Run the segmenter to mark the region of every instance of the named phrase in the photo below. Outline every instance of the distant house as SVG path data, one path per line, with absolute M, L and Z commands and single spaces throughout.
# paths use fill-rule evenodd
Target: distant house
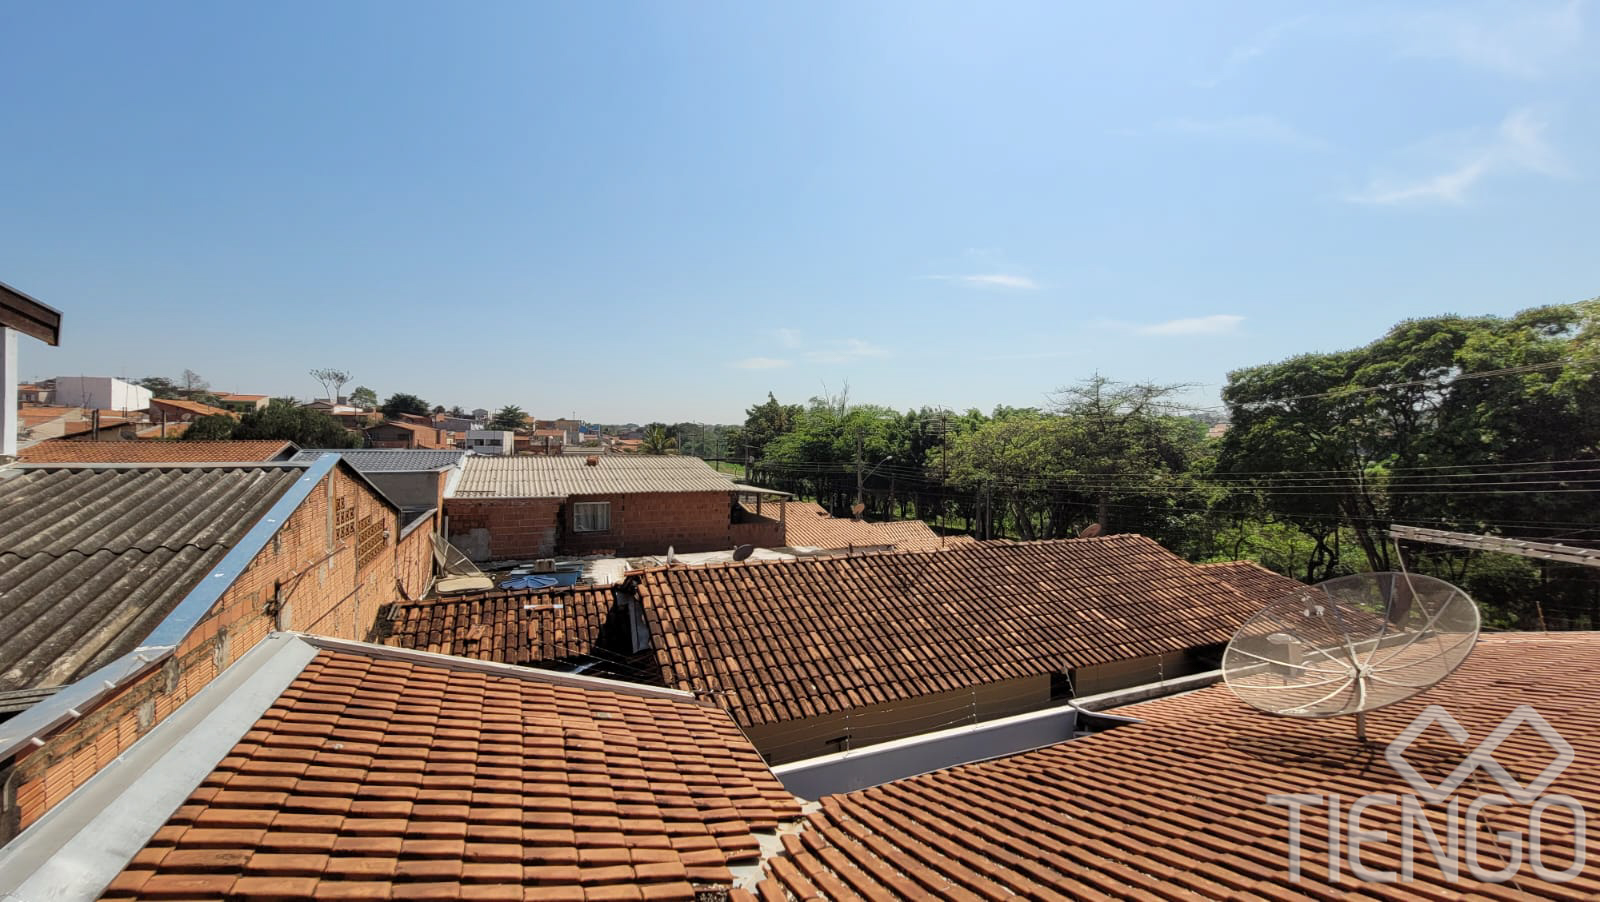
M 269 401 L 269 396 L 253 394 L 219 394 L 218 396 L 221 406 L 232 412 L 241 414 L 264 409 Z
M 465 438 L 465 449 L 477 454 L 496 455 L 510 455 L 516 453 L 515 432 L 509 431 L 472 429 L 467 432 Z
M 424 449 L 453 449 L 454 441 L 449 431 L 429 425 L 400 421 L 390 421 L 379 425 L 368 427 L 364 431 L 373 448 Z
M 28 383 L 18 385 L 17 394 L 17 401 L 20 406 L 27 407 L 47 406 L 51 404 L 54 394 L 53 386 L 47 387 L 43 385 Z
M 749 522 L 734 500 L 741 494 L 784 495 L 767 489 L 738 485 L 699 459 L 673 456 L 650 457 L 591 454 L 505 457 L 470 456 L 465 462 L 462 479 L 446 500 L 450 540 L 474 560 L 546 557 L 555 553 L 580 554 L 602 552 L 632 555 L 659 554 L 671 548 L 685 552 L 727 550 L 744 543 L 771 546 L 780 536 L 767 521 Z
M 192 401 L 177 399 L 152 399 L 148 405 L 149 416 L 156 421 L 188 423 L 205 416 L 222 415 L 238 418 L 238 414 L 230 410 Z
M 55 403 L 66 406 L 130 413 L 145 410 L 150 407 L 153 396 L 149 390 L 137 385 L 109 377 L 62 376 L 55 380 Z
M 20 451 L 19 460 L 24 463 L 171 463 L 262 462 L 286 460 L 296 453 L 296 446 L 291 442 L 280 440 L 203 441 L 187 442 L 132 442 L 124 441 L 94 442 L 51 440 L 30 446 Z
M 454 432 L 467 432 L 471 430 L 483 428 L 484 422 L 466 417 L 457 417 L 440 414 L 432 418 L 433 424 L 439 428 Z
M 341 458 L 404 510 L 411 513 L 442 509 L 445 493 L 460 477 L 465 452 L 454 450 L 345 449 L 307 449 L 299 452 L 293 459 L 299 462 L 309 462 L 326 453 L 338 454 Z
M 28 427 L 17 411 L 18 334 L 34 338 L 53 346 L 59 345 L 62 316 L 60 312 L 7 285 L 0 283 L 0 460 L 14 456 Z

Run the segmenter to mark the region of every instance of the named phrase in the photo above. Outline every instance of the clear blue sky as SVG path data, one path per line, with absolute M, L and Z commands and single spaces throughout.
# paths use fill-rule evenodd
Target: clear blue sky
M 1048 390 L 1098 371 L 1117 379 L 1205 383 L 1192 397 L 1211 404 L 1229 369 L 1368 341 L 1405 316 L 1502 312 L 1600 295 L 1596 151 L 1600 144 L 1600 17 L 1592 3 L 1221 5 L 1216 4 L 284 3 L 11 3 L 0 5 L 8 71 L 0 86 L 0 278 L 65 311 L 63 347 L 23 341 L 22 376 L 202 373 L 220 390 L 313 396 L 309 367 L 342 366 L 368 387 L 469 407 L 516 403 L 542 416 L 735 422 L 770 390 L 793 402 L 849 381 L 853 399 L 903 406 L 1037 405 Z

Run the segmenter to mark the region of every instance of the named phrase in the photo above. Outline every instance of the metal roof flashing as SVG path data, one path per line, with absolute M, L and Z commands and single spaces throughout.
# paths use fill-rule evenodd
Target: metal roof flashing
M 0 850 L 0 898 L 30 900 L 89 900 L 97 897 L 311 661 L 317 650 L 294 634 L 275 634 L 263 640 L 187 702 Z
M 147 644 L 162 645 L 175 645 L 185 637 L 267 544 L 316 487 L 340 462 L 339 456 L 328 454 L 305 466 L 305 471 L 223 558 L 156 628 L 146 640 Z
M 163 662 L 176 648 L 170 646 L 142 646 L 65 687 L 0 725 L 0 761 L 9 760 L 26 745 L 64 723 L 80 716 L 83 711 L 126 681 L 143 673 Z

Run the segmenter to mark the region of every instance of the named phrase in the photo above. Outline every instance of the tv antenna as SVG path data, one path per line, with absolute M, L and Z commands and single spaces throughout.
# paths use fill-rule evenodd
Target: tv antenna
M 1298 590 L 1270 603 L 1242 625 L 1223 652 L 1223 677 L 1230 690 L 1247 704 L 1272 714 L 1321 719 L 1355 714 L 1358 740 L 1366 741 L 1366 713 L 1410 698 L 1439 683 L 1463 663 L 1474 645 L 1480 626 L 1479 608 L 1463 590 L 1441 579 L 1402 572 L 1379 572 L 1340 577 Z

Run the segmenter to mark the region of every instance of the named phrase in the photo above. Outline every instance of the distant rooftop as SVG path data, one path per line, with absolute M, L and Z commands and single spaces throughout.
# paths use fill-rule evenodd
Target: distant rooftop
M 468 455 L 463 451 L 424 449 L 303 449 L 292 459 L 298 462 L 307 462 L 327 453 L 338 454 L 357 471 L 363 473 L 435 471 L 454 466 Z
M 279 459 L 294 451 L 296 447 L 288 441 L 278 440 L 207 441 L 201 442 L 125 441 L 92 442 L 48 440 L 23 449 L 18 458 L 25 463 L 171 463 L 194 462 L 259 462 Z M 177 424 L 172 424 L 167 427 L 170 433 Z
M 739 485 L 698 458 L 677 456 L 627 456 L 606 454 L 597 450 L 593 455 L 510 457 L 472 456 L 467 459 L 462 480 L 452 496 L 464 498 L 555 498 L 580 495 L 721 492 L 772 493 L 768 490 Z M 595 465 L 587 463 L 590 456 L 598 459 Z

